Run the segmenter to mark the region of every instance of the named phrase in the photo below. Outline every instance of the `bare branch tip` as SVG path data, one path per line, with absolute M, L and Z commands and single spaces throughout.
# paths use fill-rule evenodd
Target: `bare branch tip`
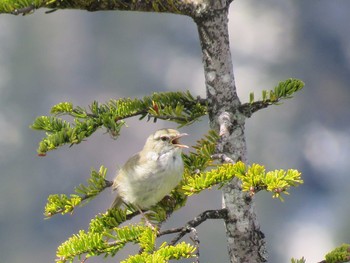
M 211 155 L 211 158 L 215 160 L 220 160 L 224 163 L 230 163 L 234 164 L 236 162 L 231 158 L 226 155 L 227 154 L 220 153 L 215 154 Z

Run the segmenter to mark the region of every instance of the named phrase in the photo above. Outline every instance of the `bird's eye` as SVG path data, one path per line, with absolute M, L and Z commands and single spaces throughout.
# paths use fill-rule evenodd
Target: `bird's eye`
M 164 141 L 168 141 L 169 139 L 169 137 L 167 136 L 161 136 L 161 140 Z

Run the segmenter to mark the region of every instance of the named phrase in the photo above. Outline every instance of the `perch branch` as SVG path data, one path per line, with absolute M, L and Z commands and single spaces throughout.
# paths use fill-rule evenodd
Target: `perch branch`
M 196 252 L 195 263 L 200 263 L 199 259 L 200 257 L 200 253 L 199 246 L 200 242 L 197 231 L 196 229 L 192 227 L 190 230 L 192 235 L 190 238 L 193 242 L 196 248 Z
M 161 231 L 158 236 L 159 236 L 170 234 L 177 233 L 179 234 L 169 243 L 172 245 L 176 244 L 181 238 L 192 231 L 192 229 L 196 227 L 208 219 L 223 219 L 227 217 L 227 210 L 225 209 L 221 209 L 217 210 L 208 210 L 203 212 L 197 216 L 193 219 L 187 222 L 185 226 L 177 228 Z

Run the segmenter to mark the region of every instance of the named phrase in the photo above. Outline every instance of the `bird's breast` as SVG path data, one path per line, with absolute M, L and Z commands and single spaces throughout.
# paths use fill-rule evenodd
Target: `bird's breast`
M 140 207 L 145 208 L 152 206 L 161 200 L 164 196 L 168 194 L 178 185 L 182 178 L 184 168 L 181 154 L 165 154 L 159 156 L 154 163 L 146 165 L 138 166 L 135 171 L 135 174 L 130 176 L 134 179 L 129 178 L 130 187 L 134 192 L 133 196 L 136 197 L 134 203 L 138 204 Z M 135 177 L 136 173 L 139 175 Z

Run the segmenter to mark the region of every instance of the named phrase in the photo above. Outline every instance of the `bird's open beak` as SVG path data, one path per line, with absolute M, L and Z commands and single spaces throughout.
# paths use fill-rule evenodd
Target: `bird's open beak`
M 171 140 L 171 143 L 175 146 L 179 147 L 180 148 L 189 148 L 189 146 L 182 144 L 179 143 L 179 139 L 184 136 L 185 136 L 189 135 L 186 133 L 182 133 L 178 135 Z

